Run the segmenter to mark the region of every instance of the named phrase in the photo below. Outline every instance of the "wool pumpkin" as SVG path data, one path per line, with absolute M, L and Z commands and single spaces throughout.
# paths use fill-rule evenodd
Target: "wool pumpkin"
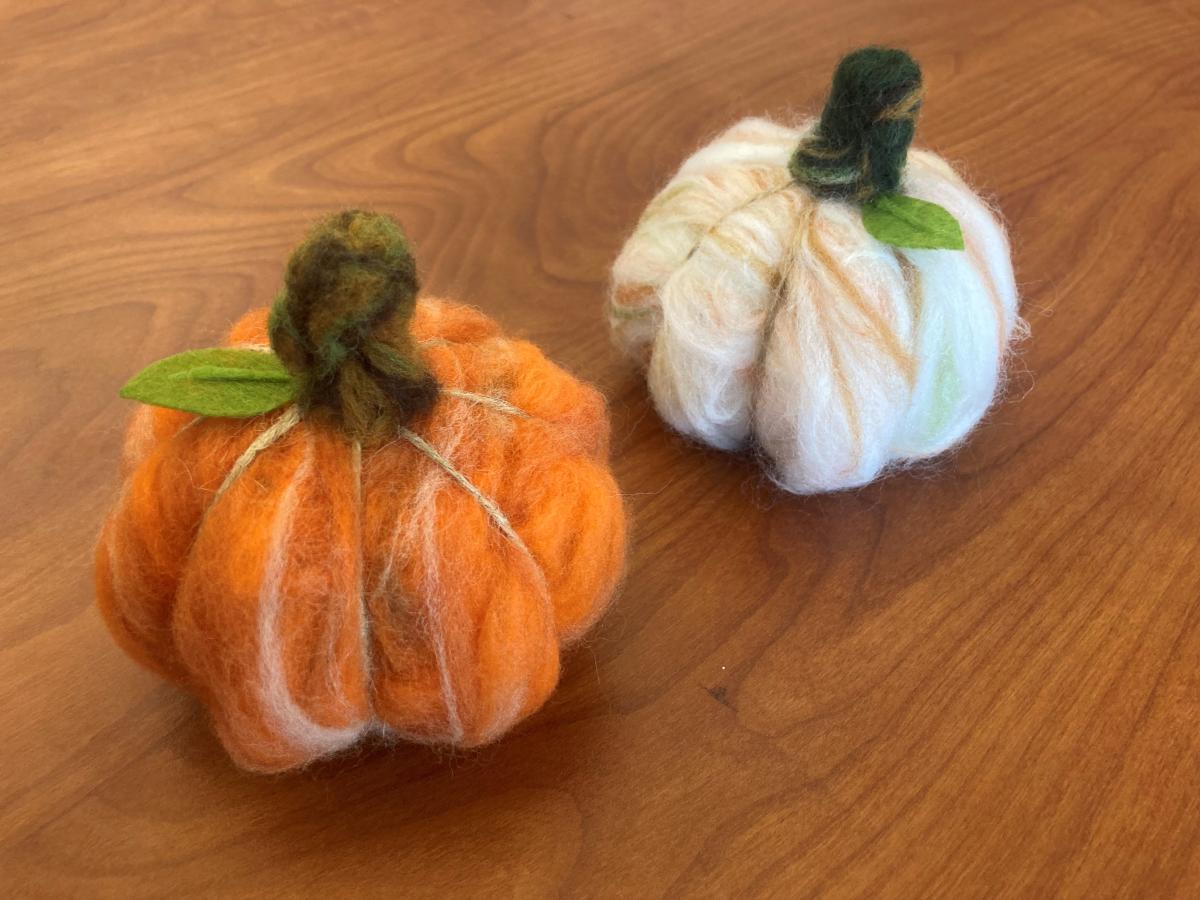
M 872 47 L 850 54 L 839 64 L 822 117 L 791 126 L 759 118 L 742 120 L 691 156 L 646 210 L 613 266 L 609 318 L 615 341 L 646 369 L 649 391 L 662 418 L 681 433 L 723 450 L 751 449 L 761 455 L 772 478 L 789 492 L 810 493 L 863 486 L 886 469 L 935 456 L 958 444 L 981 419 L 997 394 L 1013 338 L 1023 331 L 1007 236 L 997 216 L 941 157 L 910 147 L 923 95 L 920 68 L 904 51 Z
M 622 499 L 607 465 L 608 427 L 603 397 L 552 363 L 531 343 L 510 339 L 482 312 L 449 301 L 417 297 L 417 273 L 402 230 L 388 217 L 352 210 L 324 220 L 292 258 L 274 309 L 251 312 L 233 326 L 226 349 L 188 352 L 155 365 L 130 382 L 124 393 L 150 401 L 136 411 L 125 441 L 125 485 L 95 552 L 99 608 L 118 643 L 143 665 L 195 692 L 210 710 L 221 741 L 237 764 L 258 771 L 283 771 L 349 747 L 369 733 L 466 748 L 490 742 L 541 706 L 557 683 L 561 647 L 580 638 L 608 604 L 622 569 L 625 527 Z

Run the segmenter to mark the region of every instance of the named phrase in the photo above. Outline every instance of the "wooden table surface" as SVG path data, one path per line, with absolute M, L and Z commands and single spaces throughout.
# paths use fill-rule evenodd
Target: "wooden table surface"
M 735 896 L 1195 896 L 1200 887 L 1200 250 L 1200 8 L 1195 1 L 758 0 L 693 2 L 509 0 L 397 3 L 14 0 L 0 12 L 0 422 L 0 883 L 19 896 Z M 628 500 L 634 539 L 623 589 L 605 623 L 567 660 L 560 689 L 544 710 L 497 746 L 461 755 L 408 746 L 361 753 L 290 776 L 247 776 L 230 765 L 196 702 L 133 665 L 111 642 L 93 605 L 90 550 L 116 490 L 125 378 L 151 359 L 215 341 L 238 314 L 273 299 L 286 255 L 317 214 L 355 203 L 395 213 L 416 237 L 428 292 L 474 302 L 608 394 L 614 419 L 613 465 Z M 642 207 L 691 149 L 739 116 L 817 109 L 839 54 L 872 41 L 907 46 L 923 63 L 930 92 L 918 141 L 957 161 L 1009 219 L 1031 337 L 1023 346 L 1004 401 L 952 459 L 847 494 L 801 499 L 772 490 L 749 461 L 689 445 L 663 428 L 636 373 L 610 346 L 602 311 L 608 267 Z

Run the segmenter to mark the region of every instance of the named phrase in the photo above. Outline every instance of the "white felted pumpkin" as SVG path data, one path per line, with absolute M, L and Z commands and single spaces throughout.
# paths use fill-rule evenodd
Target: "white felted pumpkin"
M 984 415 L 996 394 L 1011 341 L 1022 328 L 1006 232 L 991 210 L 938 155 L 909 148 L 921 99 L 920 70 L 904 52 L 870 47 L 842 60 L 822 119 L 790 127 L 762 119 L 745 119 L 691 156 L 647 209 L 614 265 L 609 313 L 616 342 L 644 365 L 655 406 L 669 424 L 684 434 L 721 449 L 750 448 L 764 455 L 772 478 L 789 491 L 810 493 L 850 488 L 872 481 L 887 467 L 929 458 L 958 444 Z

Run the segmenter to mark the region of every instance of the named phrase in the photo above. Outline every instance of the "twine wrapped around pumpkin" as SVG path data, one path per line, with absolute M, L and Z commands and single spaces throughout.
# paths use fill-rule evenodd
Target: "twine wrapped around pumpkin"
M 608 317 L 616 343 L 645 367 L 652 400 L 667 423 L 686 435 L 722 449 L 747 449 L 762 455 L 770 477 L 789 492 L 812 493 L 865 485 L 887 469 L 935 456 L 958 444 L 981 419 L 996 395 L 1012 340 L 1023 332 L 1007 237 L 995 214 L 940 157 L 910 147 L 923 96 L 920 68 L 904 51 L 870 47 L 847 56 L 838 67 L 822 118 L 792 127 L 761 119 L 745 119 L 691 156 L 648 207 L 614 264 Z
M 253 311 L 235 325 L 225 348 L 187 352 L 152 365 L 126 385 L 125 396 L 143 400 L 126 437 L 125 486 L 96 547 L 96 584 L 100 609 L 117 642 L 139 662 L 197 693 L 212 713 L 219 737 L 237 763 L 260 772 L 286 770 L 349 747 L 370 733 L 469 748 L 493 740 L 542 705 L 558 679 L 560 648 L 580 637 L 606 608 L 621 570 L 624 546 L 623 502 L 607 466 L 608 425 L 602 396 L 547 360 L 534 345 L 506 338 L 489 318 L 469 307 L 417 295 L 417 273 L 403 231 L 386 217 L 352 210 L 323 221 L 288 263 L 284 291 L 271 312 Z

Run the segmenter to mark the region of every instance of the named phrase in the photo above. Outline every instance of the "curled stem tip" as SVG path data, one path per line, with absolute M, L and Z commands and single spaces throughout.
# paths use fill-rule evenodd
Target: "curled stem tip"
M 788 166 L 794 179 L 820 197 L 869 201 L 881 194 L 896 193 L 920 110 L 923 92 L 920 66 L 903 50 L 867 46 L 844 57 L 835 71 L 830 93 L 818 124 L 796 149 Z
M 297 382 L 296 401 L 302 413 L 324 411 L 333 414 L 347 432 L 358 440 L 387 438 L 406 422 L 430 408 L 438 395 L 438 384 L 426 366 L 408 330 L 420 285 L 415 262 L 403 230 L 391 217 L 361 210 L 348 210 L 329 216 L 318 223 L 288 261 L 283 289 L 273 305 L 269 325 L 270 345 Z

